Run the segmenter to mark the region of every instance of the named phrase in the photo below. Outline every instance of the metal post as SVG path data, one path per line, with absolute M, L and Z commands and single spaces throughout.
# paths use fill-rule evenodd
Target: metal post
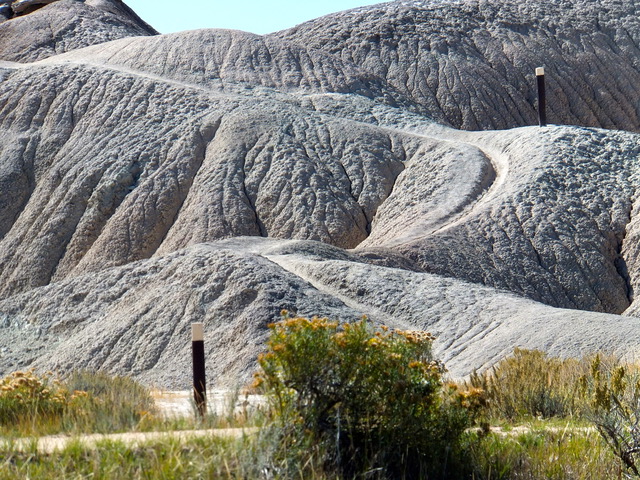
M 192 323 L 192 347 L 193 369 L 193 377 L 194 399 L 199 415 L 203 418 L 206 414 L 206 385 L 205 364 L 203 327 L 203 323 Z
M 536 70 L 537 85 L 538 97 L 538 113 L 539 123 L 540 127 L 546 126 L 546 102 L 544 68 L 539 66 Z

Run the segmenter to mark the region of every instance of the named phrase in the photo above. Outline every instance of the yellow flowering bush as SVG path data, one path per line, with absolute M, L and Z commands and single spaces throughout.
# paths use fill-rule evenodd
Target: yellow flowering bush
M 41 415 L 58 416 L 62 414 L 69 404 L 74 402 L 86 392 L 71 392 L 63 386 L 58 380 L 54 379 L 51 373 L 40 375 L 36 375 L 32 369 L 25 372 L 20 371 L 15 372 L 0 380 L 0 425 L 8 425 L 18 422 L 22 419 Z
M 345 476 L 350 477 L 375 469 L 392 477 L 423 478 L 430 471 L 444 479 L 453 472 L 462 434 L 470 424 L 482 392 L 443 388 L 444 365 L 433 358 L 431 347 L 434 337 L 427 332 L 394 330 L 373 327 L 366 319 L 355 323 L 340 324 L 323 318 L 290 318 L 286 314 L 283 320 L 272 325 L 266 353 L 259 357 L 260 370 L 256 375 L 255 385 L 269 397 L 281 427 L 288 434 L 283 437 L 288 449 L 310 445 L 323 445 L 325 458 Z
M 105 432 L 129 429 L 137 427 L 143 419 L 150 417 L 155 410 L 154 402 L 147 389 L 131 379 L 90 372 L 77 372 L 62 381 L 52 373 L 38 374 L 33 370 L 13 372 L 0 380 L 0 434 L 16 434 L 23 435 L 57 433 L 62 431 L 73 432 Z

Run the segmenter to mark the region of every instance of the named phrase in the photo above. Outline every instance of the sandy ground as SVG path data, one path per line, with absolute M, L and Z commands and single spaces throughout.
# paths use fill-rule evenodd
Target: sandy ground
M 225 390 L 215 390 L 208 393 L 207 400 L 207 409 L 208 413 L 219 415 L 225 415 L 232 412 L 239 413 L 258 408 L 265 404 L 265 398 L 259 395 L 239 394 L 234 392 Z M 179 418 L 195 415 L 195 406 L 192 391 L 153 391 L 152 394 L 161 415 L 167 418 Z

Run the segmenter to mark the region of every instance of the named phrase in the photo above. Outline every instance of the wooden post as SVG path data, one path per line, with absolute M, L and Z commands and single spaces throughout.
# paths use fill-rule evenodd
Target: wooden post
M 5 19 L 9 19 L 13 18 L 13 12 L 11 8 L 8 4 L 3 4 L 5 5 L 0 6 L 0 15 L 2 15 Z
M 538 97 L 538 110 L 539 126 L 541 127 L 546 126 L 546 102 L 544 68 L 539 66 L 536 70 L 537 85 Z
M 203 323 L 192 323 L 192 347 L 193 369 L 193 378 L 194 398 L 197 409 L 201 419 L 206 415 L 206 384 L 205 365 Z

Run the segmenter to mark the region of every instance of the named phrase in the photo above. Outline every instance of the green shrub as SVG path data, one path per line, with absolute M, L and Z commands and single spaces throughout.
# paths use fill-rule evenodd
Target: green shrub
M 614 357 L 597 355 L 580 359 L 565 359 L 551 358 L 542 352 L 516 349 L 513 356 L 505 359 L 484 374 L 473 374 L 467 384 L 484 390 L 487 402 L 484 414 L 491 420 L 508 421 L 529 419 L 533 417 L 570 417 L 591 421 L 614 455 L 619 459 L 630 474 L 640 478 L 640 370 L 637 365 L 622 364 Z M 509 460 L 493 468 L 511 472 L 516 462 Z M 481 455 L 476 455 L 476 465 L 480 464 L 477 458 L 489 458 L 485 452 Z M 532 454 L 533 449 L 523 449 L 527 456 Z M 471 448 L 478 449 L 478 443 Z M 543 463 L 544 468 L 552 467 Z
M 480 391 L 461 392 L 455 385 L 443 385 L 444 366 L 434 359 L 431 352 L 432 336 L 425 332 L 375 329 L 365 320 L 356 323 L 339 325 L 326 319 L 287 318 L 272 326 L 267 352 L 258 359 L 261 370 L 256 377 L 256 384 L 267 394 L 283 433 L 283 447 L 288 453 L 310 451 L 311 446 L 320 446 L 327 465 L 350 477 L 368 472 L 369 476 L 401 478 L 460 478 L 455 471 L 461 448 L 461 436 L 470 423 L 480 400 Z
M 521 479 L 570 480 L 606 480 L 623 478 L 620 462 L 611 453 L 596 431 L 583 428 L 553 428 L 540 421 L 539 428 L 526 430 L 519 433 L 513 432 L 491 433 L 480 437 L 471 443 L 470 456 L 474 465 L 473 480 L 506 480 Z
M 83 431 L 102 432 L 124 431 L 139 428 L 141 423 L 152 418 L 156 412 L 155 403 L 148 389 L 129 377 L 123 376 L 113 376 L 103 373 L 87 371 L 78 371 L 71 374 L 64 382 L 69 390 L 87 392 L 78 408 L 68 410 L 66 421 L 66 430 L 74 429 Z
M 61 416 L 68 407 L 78 403 L 85 392 L 71 392 L 50 374 L 36 375 L 32 369 L 26 372 L 17 371 L 0 380 L 0 425 L 7 426 L 23 423 L 27 420 L 37 417 L 53 418 Z
M 587 402 L 580 387 L 580 381 L 589 370 L 590 359 L 562 359 L 549 357 L 542 351 L 520 349 L 516 348 L 511 356 L 504 359 L 492 368 L 481 374 L 474 373 L 466 385 L 485 390 L 488 418 L 495 420 L 519 420 L 537 418 L 581 416 L 587 407 Z
M 637 366 L 633 365 L 611 364 L 603 363 L 601 358 L 598 354 L 592 361 L 590 375 L 583 377 L 583 388 L 589 395 L 591 402 L 589 417 L 614 454 L 621 460 L 632 475 L 640 478 L 640 372 Z

